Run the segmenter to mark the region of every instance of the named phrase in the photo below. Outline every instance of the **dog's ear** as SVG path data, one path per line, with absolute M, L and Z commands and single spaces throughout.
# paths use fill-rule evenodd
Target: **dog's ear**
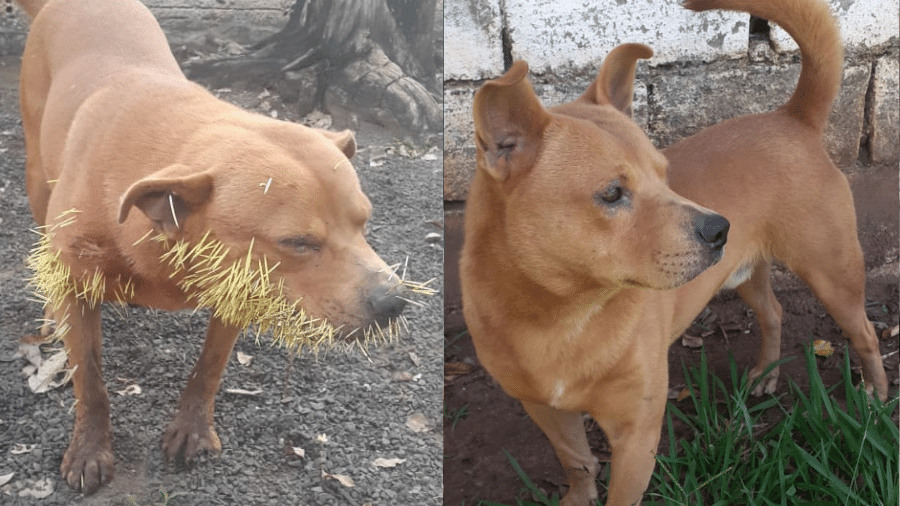
M 138 208 L 155 223 L 157 230 L 162 231 L 168 238 L 173 238 L 193 211 L 208 200 L 213 190 L 213 179 L 211 174 L 204 172 L 199 173 L 194 169 L 176 163 L 134 183 L 121 197 L 118 218 L 119 223 L 123 223 L 127 218 L 133 205 Z
M 476 141 L 479 151 L 484 160 L 484 166 L 490 175 L 498 181 L 504 181 L 512 175 L 530 169 L 536 159 L 541 143 L 543 132 L 550 120 L 550 114 L 539 101 L 526 77 L 529 66 L 523 61 L 517 61 L 502 77 L 486 82 L 475 94 L 473 108 Z
M 340 132 L 334 132 L 323 130 L 319 130 L 325 137 L 336 145 L 344 154 L 348 159 L 354 157 L 356 150 L 356 145 L 354 135 L 351 130 L 344 130 Z
M 618 45 L 611 51 L 603 62 L 597 78 L 577 101 L 603 105 L 611 105 L 630 117 L 632 113 L 633 87 L 636 71 L 637 59 L 649 59 L 653 54 L 652 49 L 646 45 L 633 43 Z

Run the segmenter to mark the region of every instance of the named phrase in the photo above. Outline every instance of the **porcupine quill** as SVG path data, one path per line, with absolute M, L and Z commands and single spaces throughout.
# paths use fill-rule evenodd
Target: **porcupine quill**
M 283 281 L 271 282 L 270 275 L 278 265 L 269 266 L 266 257 L 254 261 L 252 253 L 254 244 L 252 239 L 246 255 L 236 261 L 226 262 L 230 250 L 206 233 L 195 245 L 182 240 L 171 242 L 161 233 L 152 238 L 167 247 L 159 260 L 171 268 L 170 278 L 182 273 L 177 285 L 197 302 L 196 310 L 207 308 L 226 323 L 245 329 L 254 328 L 257 341 L 261 335 L 268 333 L 274 344 L 299 353 L 305 348 L 316 354 L 322 349 L 359 347 L 364 353 L 368 346 L 393 341 L 409 326 L 402 314 L 383 327 L 376 324 L 363 330 L 356 329 L 341 337 L 340 330 L 325 320 L 311 317 L 295 302 L 289 302 L 283 293 Z M 54 225 L 36 230 L 40 237 L 26 262 L 33 274 L 29 280 L 37 299 L 45 306 L 56 303 L 72 293 L 93 307 L 106 299 L 107 279 L 99 270 L 75 280 L 70 269 L 61 259 L 59 251 L 54 251 L 50 243 L 53 231 L 73 223 L 75 209 L 63 213 L 60 217 L 65 219 Z M 132 279 L 117 278 L 111 300 L 122 305 L 135 294 Z M 423 283 L 406 280 L 404 271 L 398 282 L 411 292 L 426 295 L 434 294 L 435 290 L 427 286 L 433 279 Z M 55 337 L 60 337 L 66 325 L 58 325 Z M 391 267 L 392 275 L 396 274 L 397 265 Z M 151 236 L 149 232 L 134 244 Z M 362 335 L 352 339 L 359 331 Z

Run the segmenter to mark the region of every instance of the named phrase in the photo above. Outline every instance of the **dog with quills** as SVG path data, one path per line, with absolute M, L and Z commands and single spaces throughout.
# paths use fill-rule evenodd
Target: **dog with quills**
M 17 0 L 32 20 L 22 60 L 20 99 L 26 150 L 26 185 L 31 208 L 41 236 L 29 259 L 35 288 L 67 349 L 76 398 L 74 431 L 60 467 L 68 485 L 89 495 L 114 477 L 109 399 L 101 370 L 101 303 L 105 301 L 169 310 L 211 308 L 211 317 L 203 347 L 162 443 L 167 457 L 191 463 L 201 451 L 217 452 L 222 448 L 213 423 L 215 394 L 238 335 L 248 326 L 270 333 L 283 345 L 301 349 L 393 338 L 402 319 L 404 284 L 368 244 L 363 234 L 372 209 L 349 159 L 357 148 L 351 131 L 329 132 L 246 112 L 218 99 L 184 77 L 155 18 L 138 0 Z
M 484 84 L 476 93 L 473 107 L 478 167 L 468 197 L 460 269 L 464 315 L 480 361 L 510 396 L 517 398 L 553 445 L 570 485 L 561 505 L 594 505 L 599 464 L 590 452 L 581 413 L 588 412 L 605 432 L 611 446 L 611 470 L 606 506 L 639 505 L 652 475 L 667 397 L 667 349 L 720 289 L 734 288 L 759 317 L 762 349 L 749 377 L 760 380 L 754 394 L 774 392 L 779 369 L 760 377 L 780 357 L 781 309 L 770 284 L 770 265 L 776 258 L 805 281 L 851 341 L 862 362 L 865 388 L 885 400 L 888 386 L 876 335 L 865 313 L 863 257 L 857 236 L 854 204 L 847 179 L 828 158 L 821 137 L 841 82 L 842 46 L 834 18 L 822 0 L 686 0 L 685 7 L 697 11 L 720 9 L 747 12 L 782 26 L 801 47 L 802 69 L 796 89 L 785 105 L 772 112 L 726 120 L 659 152 L 630 118 L 636 62 L 653 56 L 649 47 L 638 44 L 619 45 L 606 58 L 595 81 L 578 100 L 545 110 L 526 79 L 527 64 L 518 61 L 501 77 Z

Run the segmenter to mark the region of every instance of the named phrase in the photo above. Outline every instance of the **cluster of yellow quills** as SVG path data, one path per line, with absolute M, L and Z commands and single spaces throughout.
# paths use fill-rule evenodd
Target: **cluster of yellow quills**
M 170 267 L 170 277 L 180 276 L 178 286 L 196 301 L 196 310 L 209 308 L 216 317 L 231 325 L 255 332 L 257 341 L 261 335 L 270 335 L 274 344 L 299 353 L 306 348 L 316 354 L 322 349 L 359 347 L 365 354 L 367 346 L 394 341 L 408 325 L 402 316 L 391 320 L 387 326 L 354 330 L 343 335 L 327 321 L 311 317 L 295 302 L 291 302 L 283 295 L 283 281 L 272 282 L 270 276 L 278 264 L 270 266 L 266 258 L 253 260 L 253 239 L 245 257 L 227 263 L 230 250 L 207 233 L 194 245 L 184 240 L 171 241 L 160 233 L 151 239 L 166 245 L 166 250 L 159 260 Z M 54 305 L 73 294 L 93 307 L 107 299 L 122 305 L 135 293 L 131 278 L 115 280 L 113 297 L 106 297 L 107 279 L 99 270 L 75 280 L 69 267 L 60 258 L 60 253 L 51 247 L 51 237 L 55 231 L 74 222 L 77 210 L 72 209 L 62 214 L 56 224 L 36 230 L 40 237 L 26 262 L 33 274 L 29 281 L 38 300 L 56 312 L 60 309 Z M 435 293 L 426 283 L 411 282 L 401 278 L 399 282 L 413 292 L 428 295 Z M 66 326 L 57 323 L 56 337 L 61 337 Z M 149 237 L 149 232 L 138 243 Z

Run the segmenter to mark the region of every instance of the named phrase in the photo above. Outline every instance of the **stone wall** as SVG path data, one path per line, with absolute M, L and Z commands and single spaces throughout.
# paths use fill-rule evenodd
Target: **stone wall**
M 593 79 L 605 54 L 622 42 L 640 42 L 652 46 L 656 56 L 638 67 L 634 118 L 661 148 L 723 119 L 772 109 L 784 103 L 793 91 L 800 68 L 798 50 L 787 34 L 775 27 L 768 36 L 752 33 L 749 14 L 727 12 L 694 13 L 681 8 L 678 0 L 611 0 L 590 3 L 556 0 L 447 0 L 445 10 L 445 201 L 464 201 L 474 166 L 474 148 L 472 144 L 471 103 L 474 92 L 485 79 L 500 75 L 514 58 L 529 61 L 535 91 L 548 106 L 576 98 Z M 898 164 L 898 6 L 896 0 L 829 0 L 839 21 L 846 49 L 844 81 L 825 139 L 835 163 L 843 167 L 856 163 Z

